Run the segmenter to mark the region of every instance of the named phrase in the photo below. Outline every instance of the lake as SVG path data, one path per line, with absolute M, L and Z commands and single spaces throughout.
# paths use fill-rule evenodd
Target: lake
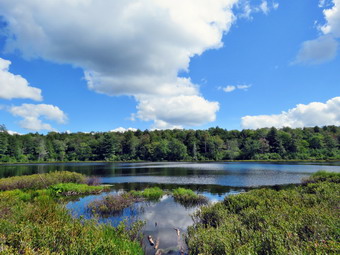
M 242 192 L 254 187 L 293 184 L 300 183 L 302 179 L 306 178 L 316 171 L 322 170 L 340 172 L 340 162 L 324 163 L 308 163 L 304 162 L 284 163 L 233 162 L 204 163 L 161 162 L 163 163 L 69 163 L 47 164 L 22 164 L 14 165 L 8 164 L 0 165 L 0 178 L 6 177 L 54 171 L 75 171 L 86 175 L 99 177 L 102 183 L 113 185 L 111 193 L 118 193 L 134 189 L 138 190 L 148 187 L 158 186 L 169 191 L 180 186 L 191 189 L 208 197 L 211 203 L 223 200 L 225 196 Z M 195 207 L 188 207 L 175 202 L 172 196 L 166 195 L 158 202 L 139 202 L 117 214 L 107 218 L 99 218 L 100 222 L 116 225 L 124 219 L 129 223 L 139 220 L 146 221 L 143 230 L 144 237 L 143 244 L 146 254 L 155 254 L 155 249 L 148 243 L 147 236 L 151 235 L 155 242 L 159 241 L 159 248 L 165 254 L 180 254 L 181 249 L 185 254 L 187 250 L 182 234 L 193 222 L 191 215 L 199 208 Z M 82 216 L 86 218 L 92 218 L 87 209 L 88 203 L 107 194 L 87 196 L 68 203 L 67 207 L 75 217 Z M 178 237 L 175 229 L 179 229 L 181 233 Z

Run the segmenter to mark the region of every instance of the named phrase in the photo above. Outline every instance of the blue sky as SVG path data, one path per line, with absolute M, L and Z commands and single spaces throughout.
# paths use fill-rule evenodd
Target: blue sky
M 258 1 L 234 0 L 171 0 L 130 0 L 126 1 L 52 0 L 40 2 L 31 0 L 2 0 L 0 7 L 0 124 L 5 124 L 9 130 L 21 133 L 59 131 L 83 132 L 135 128 L 143 129 L 186 128 L 203 129 L 215 126 L 231 129 L 289 126 L 293 127 L 333 125 L 340 125 L 340 58 L 339 54 L 340 22 L 340 0 L 321 1 L 313 0 Z

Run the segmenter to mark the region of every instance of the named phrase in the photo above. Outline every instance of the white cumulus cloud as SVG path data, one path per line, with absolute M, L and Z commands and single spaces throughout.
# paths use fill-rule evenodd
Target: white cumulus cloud
M 215 119 L 218 103 L 205 100 L 196 85 L 191 82 L 190 78 L 177 77 L 179 72 L 188 70 L 190 58 L 200 54 L 209 49 L 216 49 L 223 46 L 222 39 L 223 34 L 227 32 L 235 19 L 232 9 L 237 0 L 127 0 L 123 1 L 89 0 L 61 0 L 47 1 L 25 0 L 1 0 L 0 5 L 0 13 L 7 22 L 9 34 L 6 45 L 7 51 L 18 49 L 28 58 L 41 57 L 48 60 L 63 63 L 67 63 L 83 68 L 86 81 L 88 86 L 91 90 L 113 96 L 118 95 L 127 95 L 134 96 L 138 103 L 136 116 L 143 120 L 152 120 L 156 123 L 166 123 L 172 126 L 193 124 L 201 125 Z M 185 120 L 179 106 L 171 103 L 175 101 L 188 102 L 188 106 L 181 104 L 189 118 L 189 122 Z M 144 109 L 156 107 L 155 102 L 160 103 L 152 114 Z M 172 108 L 168 114 L 161 109 L 167 109 L 170 104 Z M 207 105 L 209 110 L 201 109 L 200 104 Z
M 7 60 L 0 58 L 0 98 L 4 99 L 23 98 L 32 99 L 38 101 L 42 101 L 41 90 L 37 88 L 29 86 L 28 81 L 21 76 L 13 74 L 14 73 L 9 72 L 9 68 L 11 64 L 11 62 Z
M 333 0 L 333 4 L 332 8 L 328 9 L 326 9 L 323 11 L 325 18 L 327 22 L 324 26 L 321 27 L 321 29 L 324 34 L 328 34 L 330 33 L 334 35 L 336 37 L 340 37 L 340 0 Z
M 27 129 L 33 131 L 38 131 L 42 130 L 55 131 L 49 123 L 45 123 L 45 119 L 46 120 L 54 121 L 60 124 L 66 123 L 67 117 L 65 113 L 56 106 L 45 104 L 23 104 L 20 106 L 14 106 L 9 108 L 9 112 L 15 116 L 18 116 L 24 118 L 19 123 L 22 128 Z M 43 123 L 42 117 L 44 119 Z
M 182 125 L 191 126 L 196 126 L 202 123 L 215 121 L 216 117 L 214 113 L 219 110 L 219 104 L 216 102 L 211 102 L 197 95 L 182 95 L 174 97 L 150 97 L 144 96 L 139 99 L 140 103 L 138 107 L 137 117 L 146 121 L 154 120 L 155 124 L 153 128 L 181 128 Z
M 332 125 L 340 125 L 340 97 L 334 97 L 325 103 L 317 102 L 313 102 L 307 105 L 303 104 L 299 104 L 294 108 L 291 109 L 286 112 L 285 111 L 280 114 L 268 115 L 248 116 L 242 117 L 242 124 L 241 122 L 243 128 L 253 129 L 267 127 L 290 127 L 295 128 L 300 127 Z
M 110 132 L 116 132 L 123 133 L 128 131 L 132 131 L 134 132 L 138 130 L 136 128 L 128 127 L 130 128 L 119 127 L 114 129 L 109 131 Z
M 302 44 L 294 63 L 301 63 L 320 64 L 332 60 L 337 54 L 338 46 L 338 42 L 337 40 L 340 36 L 340 0 L 332 0 L 332 7 L 328 9 L 324 9 L 323 12 L 326 22 L 326 24 L 318 27 L 322 34 L 317 39 L 313 40 L 306 41 Z M 328 2 L 321 0 L 319 2 L 319 7 L 323 8 L 328 6 Z

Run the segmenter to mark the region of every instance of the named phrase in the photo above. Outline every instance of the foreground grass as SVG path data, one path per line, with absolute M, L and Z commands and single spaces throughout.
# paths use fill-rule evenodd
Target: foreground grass
M 340 174 L 316 173 L 309 179 L 307 184 L 298 187 L 277 191 L 269 189 L 260 189 L 237 195 L 226 197 L 224 202 L 201 208 L 195 215 L 195 224 L 188 229 L 187 241 L 191 254 L 212 254 L 216 255 L 223 254 L 340 254 L 339 234 L 340 224 L 339 216 L 340 188 Z
M 176 188 L 178 189 L 174 189 L 172 194 L 176 202 L 177 202 L 181 204 L 186 207 L 190 207 L 200 205 L 206 204 L 208 203 L 208 199 L 205 196 L 196 194 L 195 192 L 190 189 L 180 188 Z
M 46 189 L 30 189 L 20 190 L 16 189 L 7 191 L 0 192 L 0 254 L 118 254 L 144 254 L 138 240 L 141 225 L 138 223 L 128 231 L 123 223 L 117 228 L 107 225 L 100 224 L 92 220 L 74 219 L 63 205 L 57 202 L 64 192 L 72 192 L 72 194 L 77 194 L 91 192 L 99 192 L 100 187 L 92 187 L 84 184 L 62 183 L 46 187 Z M 0 183 L 6 183 L 1 178 Z M 31 187 L 35 188 L 38 186 L 32 185 Z

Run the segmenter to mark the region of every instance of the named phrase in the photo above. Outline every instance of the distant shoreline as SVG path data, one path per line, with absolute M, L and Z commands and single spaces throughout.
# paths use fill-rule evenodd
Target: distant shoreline
M 31 164 L 55 164 L 82 163 L 249 163 L 255 162 L 258 163 L 300 163 L 298 162 L 307 163 L 329 163 L 340 162 L 340 159 L 312 160 L 314 159 L 306 160 L 301 160 L 297 159 L 295 160 L 216 160 L 218 161 L 213 160 L 191 161 L 186 160 L 184 161 L 140 161 L 136 160 L 126 161 L 54 161 L 44 162 L 40 161 L 18 162 L 0 162 L 0 165 L 10 165 Z

